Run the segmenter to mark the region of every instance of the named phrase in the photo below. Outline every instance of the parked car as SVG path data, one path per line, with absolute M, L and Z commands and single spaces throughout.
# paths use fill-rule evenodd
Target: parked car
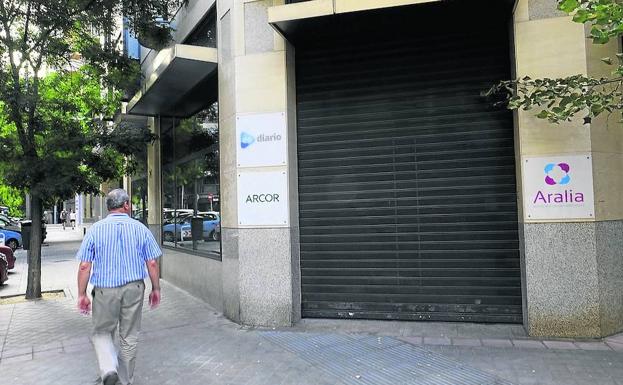
M 0 253 L 5 255 L 7 260 L 7 269 L 10 270 L 14 268 L 16 259 L 14 255 L 13 250 L 8 246 L 6 246 L 0 245 Z
M 212 239 L 215 241 L 217 241 L 221 239 L 221 227 L 220 220 L 214 231 L 212 234 Z
M 8 275 L 7 260 L 6 256 L 4 254 L 0 253 L 0 285 L 4 284 L 8 279 Z
M 22 246 L 22 237 L 20 232 L 10 230 L 6 229 L 0 228 L 0 234 L 4 234 L 4 244 L 9 247 L 14 251 L 21 246 Z
M 8 230 L 20 232 L 21 230 L 19 223 L 17 223 L 13 222 L 10 218 L 3 216 L 0 215 L 0 227 Z
M 203 223 L 202 236 L 203 240 L 218 240 L 220 236 L 220 217 L 218 212 L 199 212 L 197 215 L 203 217 Z M 188 221 L 183 224 L 181 228 L 181 236 L 182 240 L 192 240 L 192 236 L 190 220 L 189 218 Z M 219 228 L 218 233 L 217 232 L 217 227 Z
M 174 217 L 170 218 L 163 226 L 163 240 L 166 242 L 173 242 L 177 240 L 181 240 L 181 229 L 184 224 L 190 224 L 191 214 L 186 213 L 185 215 L 181 215 Z
M 192 215 L 194 211 L 191 209 L 175 209 L 165 208 L 164 207 L 162 216 L 163 220 L 163 224 L 168 224 L 173 222 L 176 218 L 185 217 L 189 215 Z

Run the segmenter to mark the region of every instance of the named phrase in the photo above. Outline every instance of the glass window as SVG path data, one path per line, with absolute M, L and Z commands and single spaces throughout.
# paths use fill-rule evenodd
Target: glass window
M 217 48 L 216 7 L 213 7 L 207 14 L 206 16 L 183 42 L 183 44 L 207 47 L 213 48 Z
M 190 250 L 211 256 L 220 258 L 221 246 L 220 239 L 221 229 L 220 225 L 218 115 L 218 107 L 216 103 L 187 119 L 161 118 L 161 124 L 163 207 L 163 245 Z

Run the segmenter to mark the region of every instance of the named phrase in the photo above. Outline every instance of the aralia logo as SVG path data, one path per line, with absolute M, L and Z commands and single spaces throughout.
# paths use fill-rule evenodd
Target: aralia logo
M 248 147 L 254 143 L 255 142 L 255 138 L 251 135 L 248 134 L 244 132 L 242 132 L 240 138 L 240 144 L 242 149 L 244 149 Z
M 556 204 L 575 204 L 584 203 L 584 194 L 581 192 L 575 192 L 572 190 L 567 190 L 561 191 L 555 189 L 555 192 L 546 192 L 539 190 L 533 198 L 533 204 L 541 204 L 545 205 Z M 548 186 L 567 185 L 571 182 L 570 169 L 570 164 L 562 162 L 560 163 L 548 163 L 544 169 L 545 176 L 544 181 Z
M 552 186 L 557 184 L 560 185 L 565 185 L 570 183 L 571 179 L 569 174 L 570 168 L 569 164 L 565 163 L 560 163 L 556 164 L 554 163 L 550 163 L 545 166 L 544 170 L 545 174 L 545 181 L 548 185 Z

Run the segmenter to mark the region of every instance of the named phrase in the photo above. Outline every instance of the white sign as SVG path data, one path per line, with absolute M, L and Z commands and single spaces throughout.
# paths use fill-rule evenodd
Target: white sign
M 75 208 L 76 220 L 76 225 L 80 225 L 82 222 L 82 213 L 81 196 L 77 194 L 75 197 L 74 204 Z
M 594 219 L 594 199 L 592 165 L 592 160 L 589 154 L 579 155 L 532 157 L 522 159 L 523 175 L 524 210 L 526 220 L 571 220 Z
M 236 122 L 237 150 L 237 166 L 242 167 L 282 166 L 286 164 L 287 160 L 287 129 L 285 112 L 273 113 L 245 115 L 237 115 Z
M 272 171 L 268 172 L 238 172 L 238 220 L 240 226 L 276 226 L 280 227 L 287 226 L 289 221 L 288 200 L 288 181 L 286 172 L 280 171 Z

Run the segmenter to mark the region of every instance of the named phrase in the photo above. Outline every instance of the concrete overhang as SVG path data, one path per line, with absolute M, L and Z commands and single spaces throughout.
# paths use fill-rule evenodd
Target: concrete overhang
M 177 44 L 169 48 L 160 51 L 153 61 L 151 68 L 146 71 L 146 79 L 142 88 L 128 103 L 127 112 L 132 115 L 188 117 L 194 113 L 211 97 L 215 96 L 217 92 L 217 50 L 214 48 Z M 193 100 L 198 97 L 203 100 Z
M 389 17 L 404 17 L 401 6 L 442 6 L 446 3 L 462 3 L 467 6 L 484 2 L 480 0 L 465 0 L 461 2 L 442 0 L 310 0 L 300 2 L 270 7 L 268 11 L 268 20 L 275 30 L 287 39 L 292 42 L 302 39 L 311 39 L 306 35 L 314 34 L 326 28 L 332 29 L 342 24 L 342 28 L 348 28 L 349 23 L 356 22 L 361 12 L 372 12 L 389 14 Z M 488 3 L 498 3 L 507 8 L 514 5 L 517 0 L 493 0 Z
M 441 0 L 311 0 L 277 6 L 269 7 L 268 14 L 269 23 L 285 36 L 295 33 L 300 22 L 311 21 L 308 19 L 315 19 L 336 14 L 370 10 L 376 9 L 443 1 Z
M 128 113 L 128 102 L 122 102 L 121 107 L 117 114 L 115 115 L 114 120 L 114 125 L 124 124 L 134 126 L 143 126 L 147 124 L 147 116 L 141 115 L 133 115 Z

